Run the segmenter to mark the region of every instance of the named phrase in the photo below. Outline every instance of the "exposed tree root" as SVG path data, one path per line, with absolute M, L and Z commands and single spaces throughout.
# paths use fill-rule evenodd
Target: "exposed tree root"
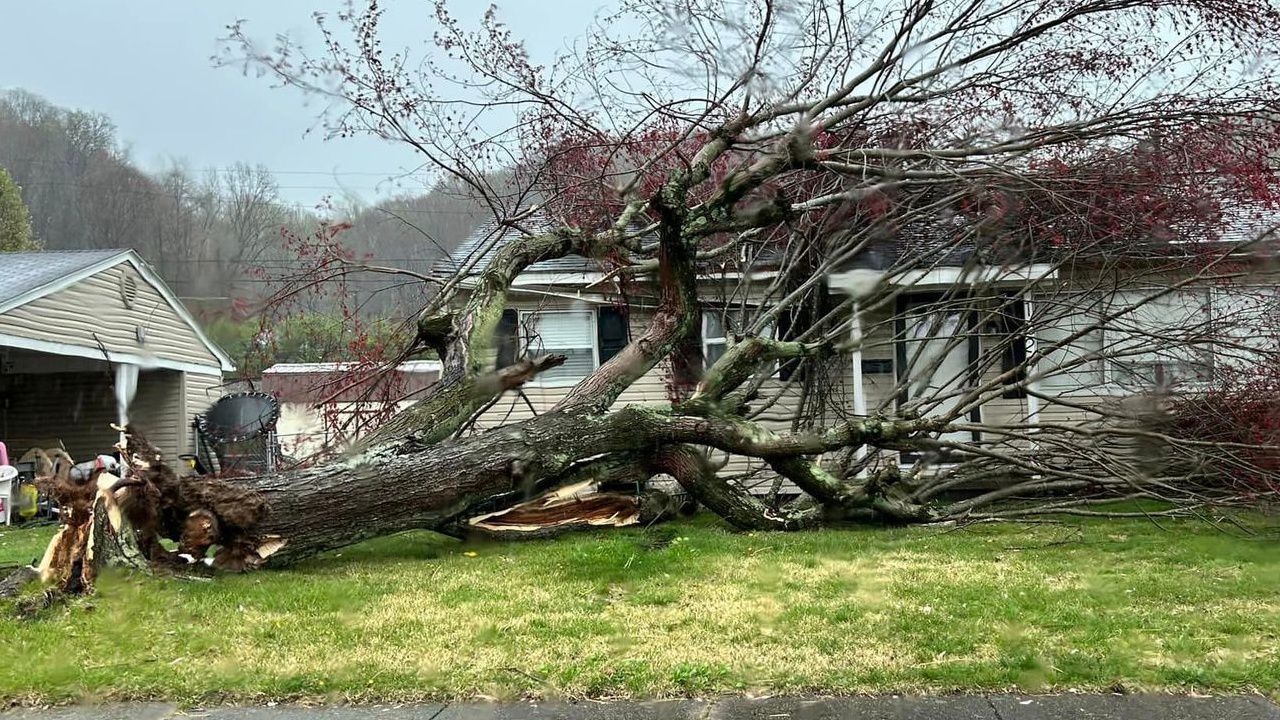
M 157 450 L 133 426 L 125 429 L 125 442 L 121 449 L 133 473 L 113 487 L 129 523 L 136 533 L 141 556 L 153 564 L 180 564 L 203 560 L 210 549 L 216 545 L 219 549 L 213 560 L 214 566 L 224 570 L 241 571 L 259 566 L 280 545 L 276 538 L 258 538 L 254 532 L 267 513 L 266 501 L 259 494 L 223 481 L 206 478 L 179 478 Z M 178 543 L 176 552 L 167 551 L 159 542 L 162 537 Z
M 49 587 L 34 595 L 19 598 L 14 607 L 14 615 L 20 619 L 32 619 L 48 608 L 63 603 L 69 598 L 69 594 L 55 587 Z

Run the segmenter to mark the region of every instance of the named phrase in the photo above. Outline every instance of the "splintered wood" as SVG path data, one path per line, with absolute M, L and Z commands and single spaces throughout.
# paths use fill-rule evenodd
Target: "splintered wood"
M 471 528 L 486 534 L 500 535 L 506 537 L 541 537 L 583 527 L 621 527 L 641 523 L 641 502 L 640 497 L 600 492 L 595 484 L 588 481 L 565 487 L 510 508 L 472 518 L 469 522 Z

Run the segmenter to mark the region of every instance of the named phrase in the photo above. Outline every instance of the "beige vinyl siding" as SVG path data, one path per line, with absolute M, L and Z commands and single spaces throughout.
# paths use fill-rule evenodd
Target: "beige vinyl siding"
M 56 343 L 73 344 L 83 348 L 97 348 L 99 340 L 109 351 L 154 356 L 167 360 L 219 368 L 219 360 L 204 344 L 193 329 L 178 315 L 156 288 L 149 283 L 126 261 L 71 285 L 0 314 L 0 333 Z M 137 294 L 131 308 L 126 307 L 121 294 L 121 279 L 126 272 L 136 279 Z M 145 327 L 146 341 L 142 345 L 137 342 L 135 329 L 139 326 Z
M 220 375 L 209 375 L 187 371 L 184 376 L 186 411 L 185 423 L 183 428 L 181 445 L 183 453 L 194 453 L 191 424 L 195 415 L 203 413 L 225 393 Z
M 185 394 L 190 414 L 197 414 L 202 413 L 226 393 L 220 375 L 206 374 L 187 372 L 185 379 Z
M 137 426 L 147 439 L 160 450 L 166 463 L 173 467 L 178 467 L 177 456 L 188 451 L 183 426 L 187 415 L 185 399 L 183 395 L 183 372 L 169 370 L 140 371 L 136 396 L 129 410 L 130 423 Z

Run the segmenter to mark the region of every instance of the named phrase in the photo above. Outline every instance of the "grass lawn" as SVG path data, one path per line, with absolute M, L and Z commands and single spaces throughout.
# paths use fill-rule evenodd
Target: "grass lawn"
M 104 577 L 95 596 L 22 622 L 0 607 L 0 700 L 41 700 L 160 697 L 188 701 L 318 698 L 356 700 L 484 696 L 649 696 L 751 691 L 934 692 L 995 689 L 1108 688 L 1276 692 L 1280 687 L 1280 543 L 1274 535 L 1239 537 L 1198 522 L 1097 521 L 1073 520 L 1054 525 L 842 530 L 795 534 L 735 534 L 710 518 L 654 529 L 575 536 L 556 541 L 498 545 L 467 545 L 419 532 L 369 542 L 289 570 L 227 577 L 207 583 L 115 576 Z M 30 560 L 52 530 L 0 529 L 0 565 Z

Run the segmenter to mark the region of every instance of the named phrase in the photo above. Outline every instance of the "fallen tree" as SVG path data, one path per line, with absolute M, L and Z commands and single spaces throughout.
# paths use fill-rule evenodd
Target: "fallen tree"
M 1197 366 L 1202 353 L 1240 354 L 1259 367 L 1274 367 L 1274 348 L 1243 341 L 1234 327 L 1271 316 L 1275 296 L 1257 292 L 1233 314 L 1150 321 L 1146 312 L 1191 287 L 1243 287 L 1270 239 L 1261 215 L 1249 214 L 1241 232 L 1231 211 L 1274 205 L 1277 89 L 1274 64 L 1251 53 L 1280 39 L 1280 14 L 1265 1 L 909 2 L 900 8 L 820 2 L 794 11 L 764 0 L 735 4 L 630 2 L 586 38 L 583 57 L 562 59 L 560 75 L 534 63 L 491 12 L 472 32 L 439 4 L 433 54 L 419 64 L 381 49 L 379 7 L 341 14 L 319 56 L 292 45 L 263 50 L 234 26 L 223 57 L 335 102 L 328 126 L 335 136 L 365 131 L 403 144 L 494 211 L 495 230 L 487 245 L 445 274 L 411 273 L 426 293 L 412 348 L 436 351 L 444 369 L 433 391 L 331 462 L 275 475 L 226 481 L 179 478 L 135 431 L 128 436 L 131 470 L 122 482 L 76 488 L 75 528 L 119 504 L 123 519 L 100 537 L 134 533 L 149 564 L 204 558 L 233 571 L 286 563 L 369 538 L 419 527 L 454 534 L 664 518 L 672 511 L 662 496 L 580 498 L 572 515 L 557 489 L 633 484 L 666 474 L 703 507 L 743 529 L 790 530 L 847 521 L 922 522 L 1092 512 L 1117 499 L 1159 499 L 1173 513 L 1255 501 L 1221 479 L 1222 467 L 1252 457 L 1241 444 L 1206 441 L 1159 424 L 1169 398 L 1189 388 L 1172 375 Z M 538 263 L 572 255 L 595 259 L 603 272 L 596 291 L 652 311 L 628 343 L 536 417 L 479 433 L 472 425 L 495 401 L 564 362 L 564 356 L 534 353 L 499 367 L 498 330 L 520 276 Z M 359 260 L 335 242 L 313 255 L 317 271 L 283 279 L 282 296 L 350 274 L 400 272 Z M 873 401 L 848 401 L 851 367 L 877 336 L 895 349 L 894 372 Z M 1148 383 L 1122 398 L 1047 393 L 1047 379 L 1082 376 L 1096 367 Z M 709 459 L 710 451 L 754 460 L 798 492 L 753 495 Z M 665 367 L 671 399 L 665 407 L 620 403 L 624 390 Z M 723 355 L 705 359 L 697 335 L 709 308 L 726 324 Z M 75 548 L 57 552 L 45 575 L 69 579 L 90 535 L 63 532 Z M 796 408 L 786 427 L 762 418 L 784 399 Z M 988 423 L 981 412 L 1012 398 L 1020 409 Z M 1049 403 L 1074 419 L 1041 417 Z M 437 90 L 444 80 L 457 81 L 458 97 Z

